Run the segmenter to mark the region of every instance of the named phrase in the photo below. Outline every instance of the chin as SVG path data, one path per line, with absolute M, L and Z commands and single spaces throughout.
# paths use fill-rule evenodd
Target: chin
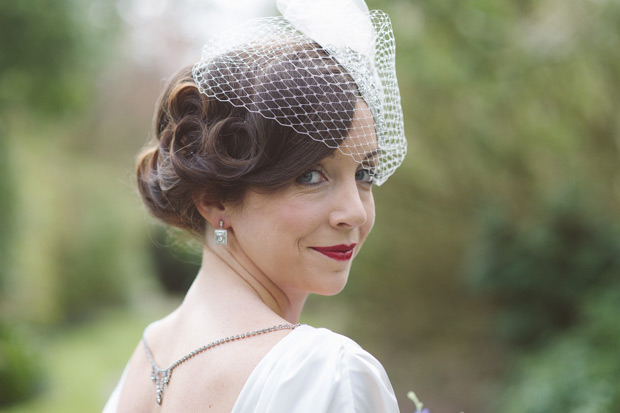
M 348 276 L 341 280 L 334 280 L 331 282 L 323 284 L 312 293 L 323 296 L 333 296 L 339 294 L 343 290 L 346 285 Z

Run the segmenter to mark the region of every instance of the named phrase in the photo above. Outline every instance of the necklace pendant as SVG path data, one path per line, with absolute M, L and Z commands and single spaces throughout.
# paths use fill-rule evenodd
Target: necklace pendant
M 164 386 L 167 386 L 170 380 L 171 375 L 171 371 L 167 369 L 168 370 L 160 370 L 153 367 L 151 373 L 151 379 L 156 385 L 156 401 L 158 405 L 162 405 Z

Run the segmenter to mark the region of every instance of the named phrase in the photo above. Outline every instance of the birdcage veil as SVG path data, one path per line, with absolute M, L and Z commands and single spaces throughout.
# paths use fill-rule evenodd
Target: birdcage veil
M 372 165 L 375 183 L 381 185 L 403 161 L 407 149 L 399 91 L 395 71 L 395 45 L 390 19 L 384 12 L 376 10 L 369 11 L 363 0 L 278 0 L 277 4 L 282 16 L 255 19 L 210 38 L 203 49 L 201 59 L 193 68 L 193 77 L 202 94 L 260 114 L 328 146 L 339 149 L 360 163 L 367 162 L 367 155 L 378 149 L 378 155 Z M 353 115 L 369 117 L 352 126 Z M 358 111 L 360 100 L 366 104 L 368 111 Z M 352 134 L 358 136 L 354 143 L 345 137 Z

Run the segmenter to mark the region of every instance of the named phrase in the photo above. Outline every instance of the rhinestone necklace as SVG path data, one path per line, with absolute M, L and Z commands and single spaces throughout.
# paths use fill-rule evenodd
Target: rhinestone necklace
M 150 378 L 156 384 L 156 400 L 158 405 L 162 405 L 164 387 L 169 384 L 173 370 L 179 365 L 200 353 L 222 344 L 271 332 L 287 329 L 293 330 L 302 324 L 290 324 L 278 325 L 263 329 L 244 333 L 239 335 L 227 337 L 210 343 L 198 348 L 179 359 L 173 363 L 166 369 L 160 369 L 155 362 L 144 333 L 142 339 L 147 356 L 152 366 Z

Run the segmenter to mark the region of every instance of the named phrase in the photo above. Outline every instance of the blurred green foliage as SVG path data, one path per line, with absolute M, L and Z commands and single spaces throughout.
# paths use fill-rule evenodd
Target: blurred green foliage
M 497 411 L 509 413 L 543 413 L 560 411 L 579 412 L 614 413 L 620 411 L 620 391 L 618 387 L 620 372 L 620 359 L 617 352 L 620 347 L 620 324 L 617 316 L 620 309 L 620 288 L 616 279 L 616 285 L 590 292 L 580 307 L 583 313 L 580 322 L 564 334 L 555 335 L 548 344 L 530 354 L 523 355 L 517 361 L 497 404 Z
M 135 346 L 145 325 L 152 321 L 154 315 L 120 309 L 114 311 L 106 312 L 94 322 L 74 324 L 71 328 L 60 329 L 54 334 L 47 336 L 44 344 L 46 352 L 42 364 L 48 372 L 43 384 L 45 390 L 29 401 L 1 408 L 3 413 L 46 413 L 55 412 L 70 413 L 99 412 L 115 386 L 129 355 L 128 354 Z M 172 309 L 170 305 L 159 300 L 157 314 L 164 314 Z
M 149 250 L 149 254 L 154 266 L 154 275 L 164 290 L 171 295 L 184 295 L 192 284 L 200 268 L 201 263 L 202 247 L 196 240 L 178 230 L 171 229 L 167 229 L 162 226 L 154 226 L 151 230 L 151 244 Z
M 13 167 L 3 123 L 0 118 L 0 195 L 0 227 L 2 230 L 2 235 L 0 235 L 0 291 L 4 290 L 5 274 L 8 269 L 7 264 L 11 258 L 12 253 L 11 242 L 15 229 L 12 217 L 15 209 L 15 185 L 14 178 L 12 173 Z
M 378 223 L 353 267 L 349 284 L 339 298 L 310 297 L 305 317 L 354 337 L 385 364 L 400 399 L 413 388 L 434 411 L 511 412 L 589 411 L 606 413 L 618 410 L 618 364 L 614 352 L 618 347 L 618 237 L 620 161 L 620 2 L 609 0 L 495 2 L 491 0 L 454 1 L 369 0 L 369 6 L 389 12 L 396 32 L 397 65 L 410 148 L 406 162 L 384 187 L 375 189 Z M 133 155 L 146 139 L 148 123 L 138 120 L 142 108 L 151 109 L 162 75 L 144 63 L 123 72 L 105 65 L 119 59 L 117 38 L 124 30 L 115 14 L 115 2 L 67 0 L 0 3 L 0 219 L 0 289 L 2 318 L 53 329 L 93 317 L 105 306 L 142 304 L 146 275 L 158 276 L 166 290 L 181 292 L 193 277 L 195 256 L 183 246 L 167 255 L 171 242 L 158 226 L 145 232 L 144 214 L 129 179 Z M 84 337 L 59 342 L 55 351 L 73 353 Z M 120 324 L 116 321 L 99 334 L 105 337 Z M 25 341 L 21 338 L 0 339 L 0 344 Z M 67 364 L 74 354 L 65 354 L 57 364 Z M 504 388 L 493 387 L 505 375 Z
M 18 105 L 23 107 L 32 115 L 44 116 L 61 112 L 84 104 L 91 91 L 85 85 L 93 81 L 93 75 L 100 58 L 106 39 L 115 27 L 114 5 L 98 0 L 91 2 L 72 0 L 32 0 L 27 2 L 15 2 L 5 1 L 0 3 L 0 93 L 0 108 Z
M 571 195 L 556 200 L 540 213 L 538 219 L 523 222 L 503 216 L 492 210 L 482 215 L 481 233 L 468 270 L 474 288 L 492 297 L 495 303 L 498 329 L 512 344 L 517 355 L 496 410 L 506 412 L 547 412 L 552 411 L 613 413 L 620 410 L 620 359 L 616 356 L 620 343 L 620 323 L 616 320 L 620 310 L 620 230 L 613 220 Z
M 101 201 L 102 175 L 93 180 L 93 164 L 84 160 L 84 154 L 71 154 L 63 144 L 75 131 L 77 113 L 90 109 L 88 99 L 92 96 L 105 42 L 110 40 L 114 28 L 113 5 L 97 2 L 36 0 L 27 2 L 0 2 L 0 187 L 0 309 L 0 405 L 12 403 L 35 394 L 46 374 L 29 341 L 36 339 L 8 326 L 23 323 L 48 326 L 80 317 L 103 304 L 117 303 L 127 297 L 127 275 L 135 266 L 135 254 L 127 261 L 127 244 L 136 237 L 126 239 L 116 226 L 124 221 L 118 209 L 105 204 L 113 200 L 108 198 L 88 210 L 81 209 L 80 200 Z M 100 26 L 103 18 L 110 25 Z M 66 123 L 69 110 L 71 123 Z
M 119 212 L 109 197 L 102 195 L 101 188 L 105 185 L 107 170 L 98 175 L 94 174 L 98 160 L 87 153 L 72 153 L 70 142 L 77 137 L 80 122 L 74 116 L 93 109 L 88 99 L 93 95 L 96 77 L 100 72 L 118 19 L 114 17 L 114 5 L 101 2 L 35 0 L 31 2 L 3 2 L 0 6 L 0 45 L 3 51 L 0 61 L 0 99 L 2 135 L 0 162 L 0 187 L 4 192 L 0 206 L 0 223 L 4 224 L 0 238 L 3 254 L 3 264 L 0 273 L 3 301 L 3 316 L 39 323 L 53 323 L 71 318 L 104 302 L 116 303 L 125 296 L 126 284 L 120 281 L 132 266 L 122 262 L 124 246 L 117 227 L 124 217 L 111 215 Z
M 41 359 L 40 354 L 33 349 L 32 345 L 23 333 L 3 322 L 0 323 L 0 406 L 6 406 L 31 397 L 42 387 L 43 375 L 41 375 Z
M 620 288 L 620 268 L 620 233 L 612 218 L 596 213 L 596 208 L 589 208 L 573 195 L 560 198 L 539 213 L 536 218 L 523 223 L 513 217 L 500 215 L 504 211 L 490 210 L 481 215 L 481 235 L 474 245 L 476 249 L 468 269 L 470 279 L 477 290 L 491 295 L 496 303 L 501 331 L 505 337 L 518 345 L 534 346 L 570 328 L 580 321 L 583 302 L 592 290 Z M 620 301 L 616 310 L 620 312 Z

